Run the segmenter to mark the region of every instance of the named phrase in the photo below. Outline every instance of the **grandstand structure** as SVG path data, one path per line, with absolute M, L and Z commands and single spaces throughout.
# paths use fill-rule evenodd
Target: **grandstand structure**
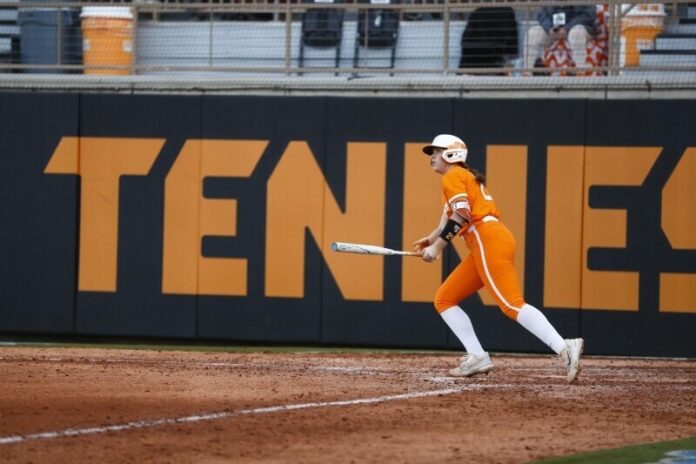
M 564 3 L 559 1 L 419 0 L 363 0 L 347 3 L 340 0 L 113 1 L 89 2 L 33 0 L 0 0 L 0 89 L 96 89 L 130 91 L 241 92 L 287 93 L 292 92 L 331 92 L 358 93 L 480 96 L 488 92 L 512 97 L 511 92 L 534 92 L 551 95 L 569 90 L 595 96 L 643 94 L 688 97 L 696 90 L 696 7 L 682 0 L 668 4 L 611 2 L 598 5 L 584 0 L 572 3 L 597 7 L 599 21 L 601 9 L 605 34 L 600 45 L 603 60 L 560 67 L 525 67 L 524 55 L 530 53 L 527 33 L 537 22 L 538 8 Z M 510 31 L 495 19 L 481 29 L 492 34 L 474 39 L 476 58 L 464 66 L 464 53 L 471 53 L 471 42 L 464 43 L 474 13 L 484 7 L 488 12 L 505 9 L 515 15 Z M 498 42 L 501 31 L 514 41 L 503 50 Z M 311 40 L 311 27 L 333 37 Z M 371 27 L 386 35 L 379 40 L 371 36 Z M 311 12 L 318 13 L 310 27 Z

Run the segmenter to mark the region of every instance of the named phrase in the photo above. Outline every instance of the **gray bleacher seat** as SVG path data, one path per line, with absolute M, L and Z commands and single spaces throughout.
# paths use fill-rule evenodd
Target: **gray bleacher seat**
M 686 17 L 679 18 L 679 22 L 675 24 L 666 24 L 664 30 L 656 38 L 653 49 L 644 49 L 640 50 L 640 66 L 650 66 L 691 67 L 696 66 L 696 19 L 689 16 L 696 15 L 696 10 L 690 7 L 684 11 Z
M 197 69 L 190 72 L 196 75 L 210 75 L 209 67 L 226 68 L 224 72 L 234 72 L 234 68 L 265 68 L 282 69 L 285 65 L 285 47 L 286 31 L 284 22 L 215 22 L 212 26 L 206 22 L 170 22 L 140 21 L 137 37 L 138 63 L 144 66 L 158 67 L 160 69 L 144 69 L 143 74 L 169 74 L 179 72 L 165 68 L 176 66 L 188 66 Z M 444 66 L 444 30 L 442 20 L 405 21 L 400 25 L 394 69 L 438 69 Z M 338 67 L 351 67 L 354 59 L 353 50 L 357 34 L 357 21 L 344 19 L 340 46 L 342 50 Z M 465 21 L 450 21 L 447 51 L 448 68 L 456 68 L 461 54 L 460 39 L 465 26 Z M 323 49 L 309 46 L 305 51 L 305 65 L 315 67 L 333 67 L 335 52 L 333 48 Z M 370 49 L 361 56 L 368 57 L 370 66 L 389 68 L 391 49 Z M 301 23 L 296 21 L 291 24 L 291 65 L 298 65 L 301 31 Z
M 4 6 L 0 8 L 0 64 L 19 64 L 20 60 L 21 48 L 19 29 L 17 22 L 18 18 L 18 12 L 17 7 Z M 18 72 L 18 70 L 14 70 L 11 72 Z M 18 4 L 18 0 L 14 2 Z

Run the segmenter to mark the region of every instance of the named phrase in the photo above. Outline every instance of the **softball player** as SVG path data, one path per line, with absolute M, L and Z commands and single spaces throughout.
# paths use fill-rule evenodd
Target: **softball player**
M 464 346 L 467 354 L 462 357 L 460 365 L 450 371 L 450 375 L 467 377 L 491 371 L 494 366 L 488 353 L 484 351 L 476 335 L 470 319 L 458 304 L 462 301 L 485 286 L 506 316 L 516 321 L 546 344 L 559 355 L 567 370 L 567 381 L 573 382 L 581 369 L 580 360 L 584 343 L 583 339 L 563 339 L 540 311 L 524 301 L 513 262 L 515 250 L 515 240 L 508 228 L 499 220 L 500 215 L 492 197 L 486 188 L 484 175 L 468 166 L 466 162 L 468 152 L 465 143 L 458 137 L 446 133 L 435 137 L 431 144 L 423 148 L 424 153 L 430 156 L 430 163 L 433 170 L 442 175 L 444 210 L 439 225 L 429 235 L 414 242 L 413 246 L 426 262 L 433 262 L 455 236 L 462 235 L 471 254 L 458 265 L 439 288 L 433 304 L 448 326 Z

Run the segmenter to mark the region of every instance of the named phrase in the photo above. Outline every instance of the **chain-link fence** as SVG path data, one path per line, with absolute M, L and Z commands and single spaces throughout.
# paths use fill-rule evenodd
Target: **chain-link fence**
M 541 86 L 562 77 L 580 86 L 614 77 L 624 83 L 668 80 L 676 85 L 696 85 L 696 7 L 686 3 L 592 3 L 585 1 L 481 1 L 361 0 L 345 4 L 344 0 L 185 2 L 178 1 L 78 2 L 38 0 L 0 0 L 0 83 L 37 82 L 37 73 L 67 82 L 94 82 L 88 76 L 131 76 L 130 81 L 166 86 L 183 79 L 203 83 L 245 80 L 249 84 L 274 86 L 292 82 L 347 82 L 370 76 L 384 83 L 418 80 L 422 82 L 466 82 L 467 78 L 506 87 L 518 84 Z

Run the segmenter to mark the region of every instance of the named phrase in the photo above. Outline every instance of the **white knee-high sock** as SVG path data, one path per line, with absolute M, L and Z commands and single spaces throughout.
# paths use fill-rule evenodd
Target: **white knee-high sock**
M 476 335 L 470 319 L 466 313 L 458 306 L 453 306 L 440 313 L 445 322 L 462 344 L 468 353 L 479 355 L 485 353 Z
M 517 322 L 547 345 L 558 354 L 566 345 L 564 340 L 543 314 L 536 308 L 528 304 L 524 304 L 520 310 L 517 317 Z

